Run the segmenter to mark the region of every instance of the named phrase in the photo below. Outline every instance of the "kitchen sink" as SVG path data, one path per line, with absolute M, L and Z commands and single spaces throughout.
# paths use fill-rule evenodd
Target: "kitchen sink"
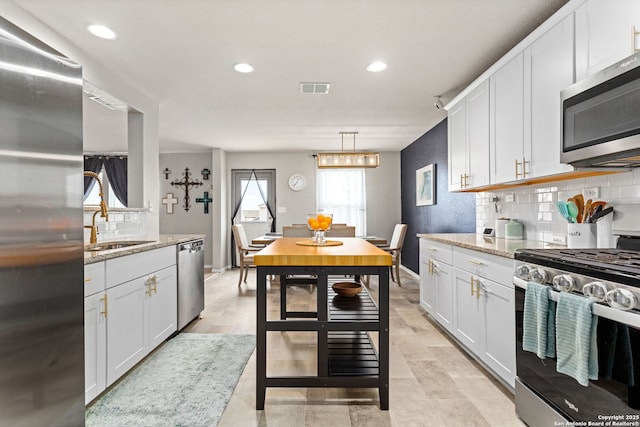
M 111 241 L 105 242 L 85 246 L 85 251 L 101 251 L 119 249 L 125 248 L 133 246 L 145 244 L 149 243 L 153 243 L 153 241 Z

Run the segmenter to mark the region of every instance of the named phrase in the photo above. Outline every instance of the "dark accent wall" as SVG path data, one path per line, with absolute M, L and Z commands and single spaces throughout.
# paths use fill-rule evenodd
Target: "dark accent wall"
M 448 193 L 448 161 L 447 138 L 447 119 L 445 119 L 403 150 L 401 154 L 401 186 L 402 222 L 408 225 L 402 252 L 402 264 L 414 272 L 419 274 L 419 240 L 415 235 L 419 233 L 475 233 L 476 214 L 474 193 Z M 432 163 L 436 165 L 436 204 L 428 206 L 416 206 L 416 176 L 415 171 Z

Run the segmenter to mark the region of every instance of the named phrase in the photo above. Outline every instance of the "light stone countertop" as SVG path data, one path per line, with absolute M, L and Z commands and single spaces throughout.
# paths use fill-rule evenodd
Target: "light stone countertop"
M 429 234 L 417 233 L 418 238 L 430 240 L 491 254 L 508 258 L 514 258 L 515 251 L 519 249 L 540 249 L 563 248 L 566 246 L 543 242 L 528 240 L 513 240 L 501 238 L 489 237 L 473 233 L 457 233 Z
M 116 249 L 95 251 L 89 250 L 84 250 L 84 265 L 124 256 L 146 251 L 174 245 L 205 237 L 203 234 L 195 234 L 193 235 L 160 235 L 157 240 L 132 246 Z M 97 245 L 109 243 L 109 241 L 105 241 L 103 242 L 99 242 Z

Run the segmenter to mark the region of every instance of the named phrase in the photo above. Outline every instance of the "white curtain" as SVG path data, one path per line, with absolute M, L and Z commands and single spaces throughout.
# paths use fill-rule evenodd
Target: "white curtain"
M 317 169 L 317 207 L 319 212 L 333 214 L 333 223 L 345 223 L 356 227 L 356 236 L 367 236 L 366 219 L 366 196 L 365 169 Z

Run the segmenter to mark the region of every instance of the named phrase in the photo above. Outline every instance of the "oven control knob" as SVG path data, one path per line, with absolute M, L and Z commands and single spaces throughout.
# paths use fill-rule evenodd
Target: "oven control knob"
M 575 288 L 575 281 L 570 275 L 566 274 L 561 274 L 555 276 L 552 281 L 553 286 L 555 290 L 562 292 L 572 292 Z
M 606 299 L 606 295 L 610 288 L 605 284 L 601 282 L 595 281 L 596 282 L 591 282 L 584 285 L 582 289 L 583 294 L 593 300 L 597 302 L 604 302 Z
M 530 273 L 530 277 L 529 275 L 530 280 L 536 283 L 543 284 L 547 282 L 548 280 L 548 275 L 547 271 L 541 268 L 534 268 Z
M 635 308 L 637 303 L 637 299 L 635 295 L 630 291 L 625 289 L 614 289 L 607 292 L 606 297 L 607 303 L 612 307 L 617 309 L 626 310 L 631 310 Z
M 532 265 L 522 264 L 518 266 L 517 266 L 515 270 L 515 275 L 522 279 L 528 280 L 533 269 Z

